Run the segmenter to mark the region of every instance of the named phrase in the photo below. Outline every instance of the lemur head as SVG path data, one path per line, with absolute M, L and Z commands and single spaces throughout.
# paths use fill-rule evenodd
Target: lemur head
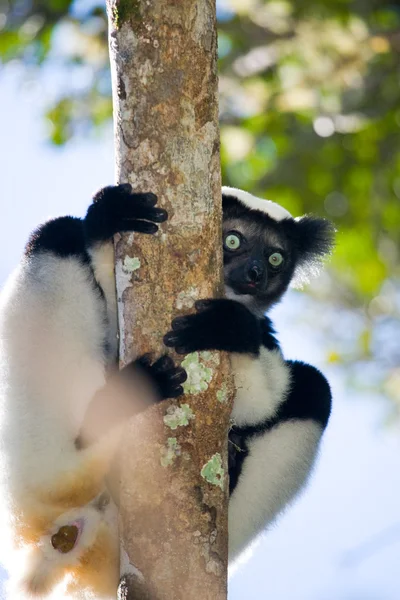
M 227 297 L 241 302 L 257 314 L 261 314 L 281 299 L 291 282 L 298 285 L 308 280 L 309 276 L 317 272 L 322 260 L 332 249 L 334 238 L 334 226 L 327 220 L 307 215 L 294 219 L 289 212 L 276 203 L 258 198 L 246 192 L 233 188 L 223 187 L 223 224 L 224 274 Z

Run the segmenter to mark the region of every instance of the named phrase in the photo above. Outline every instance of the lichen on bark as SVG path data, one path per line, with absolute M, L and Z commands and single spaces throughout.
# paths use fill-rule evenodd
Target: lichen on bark
M 218 112 L 217 95 L 215 0 L 142 0 L 133 2 L 109 0 L 111 65 L 112 63 L 117 182 L 130 182 L 135 190 L 155 192 L 160 205 L 168 210 L 169 217 L 156 236 L 122 235 L 116 241 L 117 285 L 120 327 L 120 357 L 122 365 L 143 352 L 164 353 L 162 339 L 175 315 L 189 312 L 195 299 L 223 294 Z M 130 586 L 140 598 L 222 600 L 226 598 L 227 536 L 227 439 L 232 391 L 228 357 L 223 353 L 199 353 L 197 376 L 204 375 L 204 382 L 178 401 L 164 403 L 133 420 L 125 437 L 121 495 L 121 523 L 125 550 L 145 579 L 138 581 L 130 574 L 120 592 L 128 595 Z M 218 473 L 205 472 L 218 486 L 200 474 L 214 456 L 222 457 Z M 218 401 L 217 394 L 226 389 L 226 402 Z M 136 262 L 126 261 L 126 257 L 134 257 Z M 131 13 L 124 12 L 128 3 Z

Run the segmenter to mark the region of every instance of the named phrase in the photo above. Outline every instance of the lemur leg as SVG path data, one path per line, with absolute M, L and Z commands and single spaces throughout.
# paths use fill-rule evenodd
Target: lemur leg
M 331 407 L 331 394 L 329 385 L 323 375 L 315 367 L 296 361 L 286 361 L 285 365 L 288 384 L 286 392 L 282 394 L 280 403 L 275 405 L 275 410 L 263 419 L 254 419 L 254 413 L 242 402 L 235 406 L 243 391 L 239 390 L 234 409 L 237 413 L 236 423 L 230 432 L 229 459 L 229 468 L 232 493 L 229 506 L 229 559 L 233 559 L 283 510 L 305 485 L 312 470 L 318 451 L 319 442 L 329 419 Z M 272 388 L 265 386 L 263 395 L 265 399 Z M 247 372 L 243 372 L 244 390 L 246 385 Z M 266 384 L 267 371 L 263 371 Z
M 228 519 L 229 523 L 229 560 L 232 561 L 285 507 L 296 495 L 306 483 L 317 455 L 318 446 L 323 430 L 316 422 L 299 420 L 282 422 L 269 431 L 249 439 L 246 443 L 246 453 L 237 484 L 230 498 Z

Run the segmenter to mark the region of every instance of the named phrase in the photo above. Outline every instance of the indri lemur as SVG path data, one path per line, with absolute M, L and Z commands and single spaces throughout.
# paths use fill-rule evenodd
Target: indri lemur
M 15 597 L 46 597 L 60 581 L 67 585 L 67 594 L 82 597 L 85 589 L 94 592 L 95 598 L 115 598 L 119 577 L 118 547 L 115 506 L 108 496 L 104 482 L 118 439 L 118 427 L 127 418 L 158 399 L 175 397 L 184 392 L 181 384 L 186 378 L 185 370 L 175 367 L 171 358 L 164 356 L 152 364 L 146 355 L 117 372 L 117 322 L 112 237 L 116 232 L 129 231 L 153 234 L 167 217 L 166 211 L 156 206 L 157 198 L 152 194 L 133 194 L 130 184 L 102 189 L 95 197 L 84 219 L 62 217 L 45 223 L 34 232 L 27 244 L 24 259 L 2 291 L 0 311 L 0 396 L 1 402 L 0 447 L 3 466 L 0 488 L 12 540 L 21 551 L 14 568 L 19 580 Z
M 280 300 L 292 280 L 304 280 L 332 248 L 334 229 L 329 221 L 311 216 L 293 219 L 287 211 L 275 203 L 257 198 L 241 190 L 223 187 L 223 227 L 225 299 L 200 300 L 194 305 L 198 313 L 174 319 L 171 330 L 164 338 L 164 343 L 182 354 L 200 350 L 222 350 L 230 352 L 237 391 L 232 414 L 232 426 L 229 436 L 229 475 L 230 479 L 229 526 L 229 558 L 231 562 L 294 497 L 305 484 L 315 460 L 320 440 L 329 418 L 331 407 L 330 388 L 325 378 L 316 368 L 301 362 L 284 360 L 270 318 L 264 313 Z
M 114 372 L 116 357 L 116 304 L 111 237 L 118 231 L 157 232 L 157 224 L 168 218 L 165 211 L 156 207 L 156 197 L 151 194 L 133 194 L 129 185 L 101 189 L 83 220 L 65 217 L 44 224 L 30 238 L 24 260 L 3 292 L 1 318 L 3 419 L 0 434 L 5 471 L 1 482 L 15 537 L 27 551 L 26 567 L 17 566 L 24 574 L 23 587 L 35 595 L 47 594 L 66 574 L 70 574 L 69 593 L 86 586 L 102 598 L 114 595 L 118 579 L 116 559 L 115 508 L 105 492 L 104 480 L 116 438 L 103 425 L 118 424 L 123 417 L 143 409 L 154 399 L 180 396 L 186 373 L 165 356 L 152 365 L 145 356 L 118 373 Z M 291 281 L 313 267 L 331 249 L 333 230 L 328 221 L 307 216 L 296 220 L 280 206 L 235 189 L 223 188 L 224 267 L 227 299 L 201 301 L 196 304 L 197 314 L 175 318 L 172 331 L 165 336 L 165 343 L 182 353 L 205 349 L 228 350 L 231 356 L 237 390 L 229 439 L 229 468 L 231 497 L 229 507 L 230 560 L 234 558 L 296 494 L 308 478 L 330 411 L 331 397 L 328 383 L 314 367 L 283 359 L 271 323 L 263 313 L 281 298 Z M 124 400 L 114 409 L 116 394 Z

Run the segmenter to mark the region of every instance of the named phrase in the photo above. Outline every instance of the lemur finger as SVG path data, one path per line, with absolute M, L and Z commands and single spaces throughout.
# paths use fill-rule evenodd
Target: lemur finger
M 123 196 L 125 201 L 131 204 L 139 205 L 141 204 L 149 207 L 153 207 L 157 204 L 158 198 L 154 193 L 148 192 L 133 192 L 131 184 L 123 184 L 114 188 L 122 198 Z
M 173 384 L 180 383 L 184 383 L 187 379 L 187 374 L 186 370 L 180 367 L 176 367 L 173 372 L 170 373 L 169 379 L 175 383 Z
M 124 183 L 116 186 L 115 185 L 116 190 L 118 190 L 127 193 L 131 193 L 132 191 L 132 187 L 130 183 Z
M 176 386 L 178 387 L 171 388 L 168 393 L 167 397 L 170 398 L 176 398 L 184 394 L 184 390 L 182 386 Z
M 186 346 L 176 346 L 175 348 L 175 352 L 180 355 L 190 354 L 193 350 Z
M 169 347 L 174 347 L 181 339 L 181 335 L 178 333 L 173 332 L 175 331 L 170 331 L 164 336 L 163 340 L 165 345 Z
M 125 367 L 126 368 L 132 365 L 138 364 L 144 367 L 150 367 L 152 363 L 152 355 L 150 352 L 144 354 L 139 357 L 134 361 Z
M 173 331 L 179 331 L 185 329 L 189 326 L 190 322 L 193 318 L 194 315 L 189 315 L 191 316 L 177 317 L 173 319 L 171 324 Z
M 129 230 L 141 233 L 150 234 L 155 234 L 158 230 L 158 226 L 153 223 L 149 222 L 136 220 L 132 220 L 130 223 L 130 227 Z
M 161 222 L 165 222 L 168 218 L 168 214 L 166 210 L 161 208 L 156 208 L 149 206 L 136 206 L 131 209 L 130 214 L 126 214 L 123 218 L 127 220 L 140 219 L 145 219 L 150 221 Z
M 212 305 L 215 300 L 211 299 L 203 299 L 195 302 L 195 309 L 199 312 L 209 309 Z
M 166 354 L 162 356 L 154 363 L 154 368 L 159 371 L 165 371 L 172 370 L 176 367 L 175 366 L 173 359 L 168 355 Z

